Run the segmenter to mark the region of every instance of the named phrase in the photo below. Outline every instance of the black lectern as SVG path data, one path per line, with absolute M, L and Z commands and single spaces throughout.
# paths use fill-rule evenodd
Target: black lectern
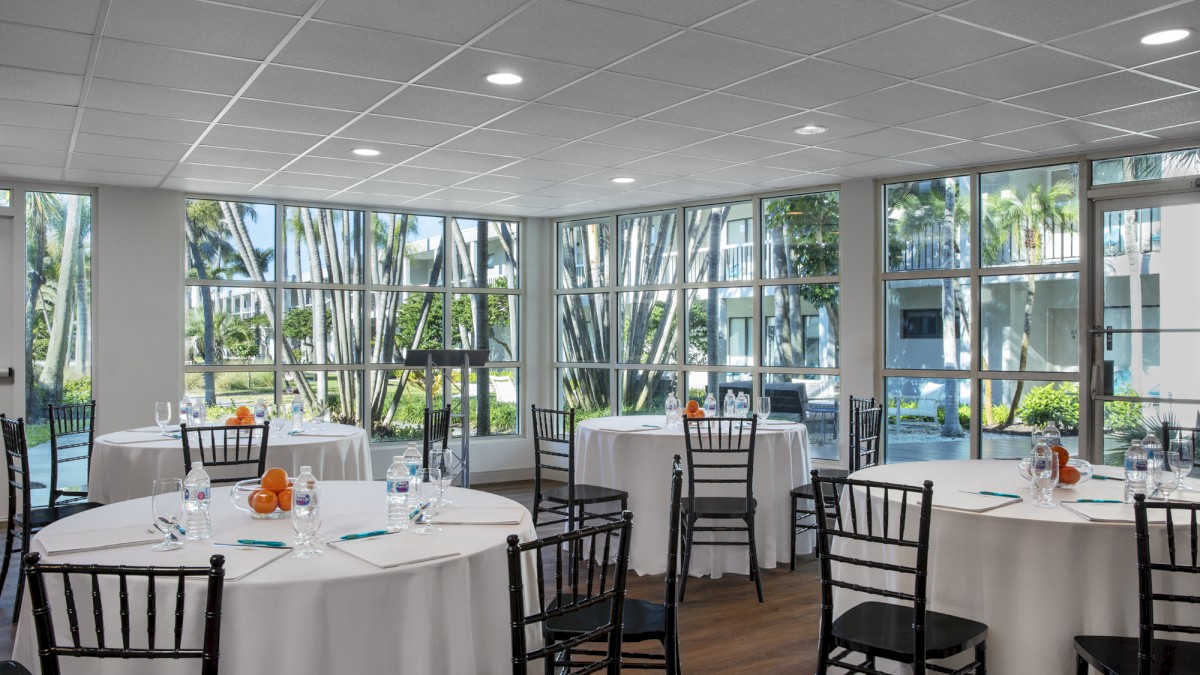
M 456 416 L 462 419 L 461 445 L 458 460 L 458 474 L 462 488 L 469 488 L 470 477 L 469 462 L 469 451 L 470 389 L 469 372 L 471 367 L 482 367 L 487 363 L 488 350 L 423 350 L 409 349 L 406 353 L 404 366 L 423 366 L 425 370 L 426 394 L 426 408 L 432 408 L 433 386 L 432 372 L 434 368 L 446 370 L 453 368 L 461 368 L 461 414 Z M 450 378 L 444 376 L 444 381 L 448 383 Z

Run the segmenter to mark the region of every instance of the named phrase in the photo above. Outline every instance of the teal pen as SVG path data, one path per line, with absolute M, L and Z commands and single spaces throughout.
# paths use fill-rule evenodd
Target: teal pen
M 1123 503 L 1123 500 L 1109 499 L 1079 499 L 1074 501 L 1074 503 Z
M 1116 478 L 1110 477 L 1097 474 L 1093 474 L 1092 479 L 1097 480 L 1119 480 Z
M 376 536 L 389 534 L 387 530 L 378 530 L 369 532 L 350 534 L 340 537 L 341 540 L 351 540 Z
M 430 507 L 433 501 L 428 501 L 416 508 L 411 511 L 408 517 L 410 521 L 415 518 L 424 510 Z
M 1000 497 L 1013 498 L 1020 498 L 1020 495 L 990 491 L 978 491 L 977 494 Z
M 247 539 L 239 539 L 236 543 L 247 545 L 274 547 L 283 547 L 287 545 L 284 542 L 276 541 L 270 541 Z
M 662 428 L 657 425 L 645 424 L 644 424 L 640 426 L 647 428 L 655 429 Z

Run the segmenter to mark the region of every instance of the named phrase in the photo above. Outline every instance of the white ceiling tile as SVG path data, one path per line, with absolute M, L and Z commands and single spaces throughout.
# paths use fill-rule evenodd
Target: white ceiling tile
M 445 144 L 444 148 L 500 155 L 522 157 L 534 155 L 561 145 L 567 141 L 559 138 L 486 129 L 476 129 Z
M 972 0 L 907 0 L 912 4 L 933 10 L 942 10 L 961 3 L 970 1 Z
M 635 120 L 592 136 L 588 140 L 598 142 L 629 147 L 660 151 L 670 150 L 720 136 L 716 132 L 644 120 Z
M 438 188 L 435 186 L 423 184 L 404 183 L 380 180 L 368 180 L 355 187 L 355 190 L 373 194 L 400 197 L 416 197 L 430 192 Z
M 1084 121 L 1115 127 L 1129 131 L 1141 132 L 1193 122 L 1200 118 L 1200 93 L 1193 93 L 1173 98 L 1084 117 Z
M 304 26 L 275 59 L 277 63 L 383 79 L 398 82 L 409 80 L 453 51 L 453 46 L 414 37 L 401 36 L 378 30 L 316 22 L 310 22 Z
M 103 110 L 88 109 L 84 111 L 80 128 L 81 132 L 128 138 L 175 142 L 187 144 L 194 142 L 207 127 L 207 123 L 179 120 L 161 117 Z
M 284 171 L 276 174 L 267 181 L 266 185 L 308 189 L 336 191 L 345 189 L 356 183 L 361 179 L 347 177 L 309 174 Z
M 225 3 L 235 5 L 288 14 L 295 16 L 302 16 L 313 4 L 312 0 L 221 0 Z
M 517 193 L 531 192 L 554 183 L 554 181 L 490 174 L 475 177 L 462 183 L 461 187 L 476 189 L 495 191 Z
M 832 60 L 908 78 L 916 78 L 1018 49 L 1028 43 L 937 16 L 931 16 L 826 52 L 823 56 Z
M 320 141 L 322 137 L 317 135 L 217 124 L 203 139 L 204 144 L 214 146 L 296 154 L 302 153 Z
M 225 124 L 321 135 L 332 133 L 355 117 L 356 113 L 281 103 L 243 99 L 237 100 L 223 116 L 221 122 Z
M 790 178 L 773 181 L 762 184 L 765 186 L 780 190 L 798 190 L 815 187 L 828 185 L 837 181 L 839 177 L 831 175 L 816 173 L 807 173 L 809 174 L 798 175 Z
M 442 149 L 431 149 L 407 161 L 406 165 L 458 171 L 464 171 L 476 173 L 486 173 L 516 161 L 516 158 L 503 156 Z
M 1012 103 L 1071 117 L 1080 116 L 1146 102 L 1188 92 L 1184 88 L 1132 72 L 1119 72 L 1114 74 L 1012 99 Z
M 1200 28 L 1200 3 L 1191 2 L 1102 27 L 1071 37 L 1054 41 L 1052 45 L 1086 56 L 1127 67 L 1136 66 L 1196 51 L 1196 36 L 1174 43 L 1163 45 L 1144 45 L 1139 41 L 1143 36 L 1159 30 L 1182 27 Z
M 813 54 L 922 16 L 923 12 L 903 5 L 876 0 L 859 0 L 849 3 L 838 0 L 760 0 L 733 11 L 703 25 L 703 30 L 802 53 Z
M 524 195 L 507 200 L 501 203 L 515 206 L 538 207 L 548 208 L 565 206 L 581 200 L 571 198 L 534 195 Z
M 1192 86 L 1200 87 L 1200 51 L 1192 54 L 1141 67 L 1139 70 Z
M 931 84 L 989 98 L 1003 99 L 1113 72 L 1112 68 L 1101 64 L 1040 46 L 1034 46 L 926 77 L 922 81 Z
M 877 159 L 836 169 L 838 175 L 855 178 L 866 178 L 883 177 L 891 175 L 901 175 L 930 170 L 930 165 L 893 159 Z
M 503 203 L 487 205 L 485 210 L 488 215 L 527 216 L 548 212 L 544 209 L 535 207 L 525 207 Z
M 559 183 L 537 191 L 533 194 L 537 195 L 567 198 L 576 200 L 593 199 L 606 196 L 610 196 L 627 190 L 626 186 L 619 186 L 615 184 L 608 186 L 565 183 Z
M 620 185 L 627 190 L 631 187 L 639 189 L 676 179 L 674 175 L 652 173 L 620 167 L 603 169 L 570 181 L 573 183 L 607 187 L 615 185 Z M 631 184 L 616 184 L 611 181 L 616 177 L 623 177 L 634 178 L 635 182 Z
M 1067 120 L 1046 125 L 990 136 L 983 139 L 988 143 L 1035 152 L 1081 144 L 1110 137 L 1117 133 L 1111 129 L 1073 120 Z
M 0 119 L 8 124 L 31 127 L 69 130 L 73 129 L 77 110 L 76 106 L 57 105 L 26 101 L 0 98 Z
M 797 63 L 769 72 L 728 88 L 727 92 L 797 107 L 814 108 L 896 84 L 902 82 L 899 78 L 853 66 L 809 58 Z
M 543 99 L 542 102 L 567 107 L 632 116 L 640 116 L 702 94 L 705 90 L 604 71 L 600 71 Z
M 355 122 L 351 126 L 340 132 L 340 137 L 422 146 L 434 146 L 466 131 L 469 127 L 416 120 L 407 120 L 396 118 L 372 115 L 368 115 Z
M 563 138 L 572 139 L 580 138 L 608 128 L 627 120 L 628 118 L 594 112 L 564 108 L 535 103 L 516 110 L 488 124 L 488 128 L 525 133 L 536 133 Z
M 185 162 L 177 167 L 171 177 L 190 178 L 217 181 L 225 181 L 241 183 L 257 183 L 271 175 L 274 171 L 258 169 L 194 164 Z
M 484 123 L 501 114 L 522 105 L 521 101 L 411 85 L 371 112 L 375 114 L 474 126 Z
M 668 36 L 679 30 L 677 26 L 627 14 L 561 0 L 539 0 L 536 4 L 500 26 L 476 43 L 477 47 L 588 67 L 602 67 Z
M 242 96 L 246 98 L 289 103 L 360 112 L 365 111 L 397 88 L 396 84 L 382 81 L 282 66 L 268 66 L 255 80 Z
M 643 0 L 579 0 L 587 4 L 615 10 L 671 23 L 682 26 L 689 26 L 704 20 L 741 3 L 746 0 L 688 0 L 684 2 L 647 2 Z
M 303 156 L 287 166 L 287 172 L 315 174 L 363 179 L 371 177 L 388 169 L 392 165 L 382 163 L 320 157 Z
M 977 142 L 966 141 L 958 143 L 899 155 L 896 159 L 926 163 L 945 168 L 967 166 L 1017 159 L 1028 154 L 1023 151 Z
M 721 93 L 710 93 L 698 99 L 677 105 L 671 108 L 649 115 L 647 119 L 720 131 L 731 132 L 765 123 L 802 112 L 798 109 L 767 102 L 733 96 Z
M 453 90 L 525 100 L 533 100 L 576 80 L 591 71 L 577 66 L 518 56 L 471 49 L 465 49 L 420 79 L 421 84 Z M 515 85 L 496 85 L 485 80 L 486 75 L 497 72 L 512 72 L 522 76 L 524 81 Z
M 81 33 L 90 33 L 94 32 L 103 0 L 10 0 L 4 3 L 3 17 L 5 21 L 57 29 Z
M 1002 103 L 991 103 L 980 106 L 935 117 L 913 121 L 903 125 L 909 128 L 966 139 L 974 139 L 980 137 L 1053 122 L 1060 119 L 1052 115 L 1016 107 Z
M 196 147 L 187 158 L 189 163 L 245 168 L 272 170 L 278 170 L 290 161 L 295 158 L 294 154 L 214 147 L 203 145 Z
M 930 87 L 916 83 L 906 83 L 896 87 L 869 93 L 829 106 L 825 111 L 886 124 L 900 124 L 922 118 L 971 107 L 984 103 L 982 99 Z
M 350 190 L 342 192 L 337 196 L 337 200 L 353 203 L 353 204 L 382 209 L 399 209 L 399 205 L 406 199 L 404 197 L 363 192 L 356 187 L 355 190 Z
M 95 171 L 110 171 L 148 175 L 158 175 L 160 178 L 174 167 L 175 162 L 171 161 L 102 155 L 89 154 L 76 151 L 72 156 L 70 169 L 87 169 Z
M 807 112 L 796 116 L 773 122 L 739 132 L 744 135 L 796 144 L 809 144 L 826 142 L 883 128 L 884 125 L 859 119 L 820 112 Z M 816 135 L 804 135 L 795 133 L 795 129 L 810 125 L 824 127 L 827 131 Z
M 807 148 L 756 161 L 755 164 L 777 167 L 799 171 L 808 171 L 815 172 L 870 160 L 873 156 L 822 148 Z
M 1135 11 L 1145 11 L 1157 6 L 1168 4 L 1170 0 L 1144 0 L 1138 3 L 1136 10 L 1132 9 L 1126 0 L 1059 0 L 1050 12 L 1043 0 L 1005 0 L 1005 2 L 969 2 L 950 9 L 945 13 L 984 26 L 1038 41 L 1046 41 L 1092 28 L 1124 17 Z
M 0 174 L 14 179 L 57 181 L 61 180 L 63 172 L 61 167 L 26 165 L 11 163 L 0 163 Z
M 741 164 L 735 166 L 711 171 L 693 176 L 698 179 L 733 182 L 747 184 L 758 184 L 796 177 L 797 171 L 747 164 Z
M 613 67 L 613 71 L 686 85 L 711 89 L 719 88 L 785 64 L 797 58 L 775 50 L 710 34 L 688 32 L 639 54 Z
M 649 151 L 584 141 L 577 141 L 537 154 L 535 158 L 556 161 L 564 161 L 599 166 L 610 166 L 634 161 L 653 154 Z
M 423 197 L 423 198 L 407 201 L 400 208 L 406 212 L 415 212 L 419 214 L 423 211 L 438 212 L 471 213 L 481 204 L 474 202 L 458 200 L 440 199 L 433 197 Z
M 888 128 L 861 135 L 825 143 L 821 147 L 848 152 L 884 157 L 952 143 L 957 139 L 901 128 Z
M 524 159 L 517 163 L 506 167 L 502 171 L 503 175 L 546 180 L 571 180 L 596 171 L 599 167 L 589 166 L 570 163 L 531 159 Z
M 226 181 L 218 181 L 179 177 L 174 176 L 164 180 L 161 186 L 165 189 L 177 190 L 196 193 L 205 193 L 223 195 L 241 195 L 251 188 L 255 184 Z
M 85 74 L 89 58 L 92 40 L 91 35 L 0 22 L 0 65 L 4 65 L 78 75 Z
M 337 190 L 273 185 L 262 185 L 254 188 L 251 196 L 255 196 L 302 202 L 317 202 L 332 197 L 337 194 Z
M 144 175 L 114 171 L 79 169 L 66 170 L 64 178 L 66 181 L 92 184 L 148 188 L 157 186 L 162 179 L 162 175 Z
M 87 94 L 86 107 L 91 108 L 198 121 L 212 121 L 228 102 L 229 97 L 213 94 L 190 92 L 162 87 L 94 78 Z
M 377 179 L 397 182 L 444 186 L 453 185 L 473 177 L 473 173 L 407 166 L 398 166 L 381 175 Z
M 678 149 L 678 153 L 715 159 L 737 161 L 748 161 L 793 150 L 795 146 L 768 140 L 743 136 L 728 135 Z
M 437 191 L 430 196 L 434 198 L 459 201 L 464 201 L 481 204 L 493 202 L 516 196 L 515 193 L 488 191 L 459 187 L 448 187 Z
M 190 147 L 188 143 L 162 141 L 139 138 L 132 138 L 84 133 L 80 133 L 76 140 L 75 151 L 103 155 L 116 155 L 130 157 L 170 161 L 177 162 Z
M 106 38 L 100 44 L 94 76 L 102 78 L 211 93 L 234 95 L 253 73 L 258 64 L 252 61 L 172 49 L 159 46 Z
M 78 105 L 84 77 L 69 74 L 40 71 L 4 66 L 0 66 L 0 96 L 29 102 L 73 106 Z
M 105 36 L 145 43 L 216 54 L 263 60 L 271 52 L 296 22 L 294 18 L 217 4 L 184 0 L 113 0 L 105 26 Z
M 21 126 L 0 125 L 0 146 L 20 147 L 67 152 L 70 143 L 71 133 L 64 130 L 34 128 Z
M 748 188 L 745 184 L 702 180 L 694 178 L 680 178 L 654 185 L 655 190 L 680 195 L 712 196 L 744 191 Z
M 362 159 L 351 152 L 357 148 L 366 148 L 378 150 L 381 154 L 375 157 L 370 161 L 392 164 L 397 164 L 417 154 L 426 150 L 426 148 L 418 146 L 396 144 L 373 141 L 367 142 L 355 139 L 336 137 L 332 137 L 323 141 L 319 146 L 309 151 L 309 155 L 320 157 L 327 157 L 339 159 Z
M 728 161 L 668 153 L 664 153 L 625 164 L 619 168 L 654 173 L 666 174 L 673 176 L 687 176 L 730 166 L 734 163 Z
M 476 0 L 340 0 L 336 2 L 328 2 L 317 11 L 316 18 L 363 27 L 374 28 L 403 34 L 420 36 L 462 44 L 474 37 L 523 4 L 524 0 L 489 0 L 483 3 Z
M 1196 122 L 1162 129 L 1153 130 L 1152 134 L 1156 137 L 1167 139 L 1186 138 L 1191 138 L 1200 137 L 1200 122 Z

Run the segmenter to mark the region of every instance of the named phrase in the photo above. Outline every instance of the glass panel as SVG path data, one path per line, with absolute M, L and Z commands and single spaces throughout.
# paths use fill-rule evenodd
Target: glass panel
M 1062 444 L 1074 456 L 1078 456 L 1079 412 L 1079 385 L 1073 382 L 1058 382 L 986 379 L 981 381 L 982 459 L 1025 458 L 1031 450 L 1032 432 L 1043 428 L 1052 420 L 1062 435 Z
M 274 205 L 203 199 L 187 199 L 186 204 L 185 232 L 187 255 L 187 278 L 268 281 L 276 280 L 275 261 L 275 231 L 276 211 Z
M 370 375 L 371 390 L 367 392 L 371 402 L 372 419 L 371 442 L 383 442 L 421 439 L 423 435 L 426 384 L 424 370 L 398 369 L 372 371 Z M 433 394 L 434 408 L 442 401 L 442 370 L 434 369 L 433 373 L 434 389 Z
M 185 324 L 184 347 L 185 365 L 234 365 L 269 364 L 274 362 L 274 317 L 273 312 L 275 293 L 274 289 L 216 286 L 186 286 L 185 291 Z
M 375 258 L 372 273 L 372 283 L 384 285 L 426 286 L 441 286 L 443 277 L 444 257 L 444 219 L 440 217 L 376 212 L 374 216 L 373 234 Z
M 618 222 L 620 242 L 620 267 L 618 275 L 618 283 L 623 286 L 670 284 L 676 282 L 676 210 L 670 210 L 653 213 L 626 215 L 620 217 Z
M 1109 401 L 1103 404 L 1103 442 L 1104 464 L 1112 466 L 1122 466 L 1125 452 L 1134 439 L 1140 440 L 1149 432 L 1161 439 L 1164 422 L 1177 426 L 1200 427 L 1200 405 L 1167 402 Z M 1127 392 L 1118 391 L 1117 395 L 1132 395 Z M 1195 440 L 1200 444 L 1200 437 Z
M 886 230 L 885 270 L 889 272 L 940 269 L 964 269 L 970 266 L 970 246 L 968 236 L 970 213 L 970 181 L 967 175 L 886 185 L 884 189 L 884 211 Z
M 600 219 L 559 222 L 559 288 L 564 290 L 584 288 L 597 288 L 607 286 L 609 282 L 607 267 L 609 248 L 609 218 Z
M 969 315 L 970 311 L 970 280 L 965 278 L 890 281 L 885 283 L 885 340 L 886 346 L 885 367 L 920 369 L 968 369 L 970 365 Z
M 284 238 L 285 258 L 284 275 L 287 282 L 350 284 L 362 284 L 362 242 L 364 213 L 360 211 L 288 206 L 285 211 Z
M 218 422 L 236 414 L 237 407 L 245 405 L 252 408 L 260 398 L 268 404 L 276 402 L 275 391 L 275 372 L 212 372 L 198 373 L 192 372 L 185 375 L 185 394 L 194 400 L 206 400 L 206 416 L 209 421 Z M 178 412 L 172 404 L 173 415 Z
M 1077 372 L 1079 354 L 1078 273 L 984 277 L 981 281 L 981 366 L 983 370 Z
M 763 200 L 763 278 L 770 279 L 815 276 L 837 276 L 839 270 L 840 210 L 838 190 Z
M 91 267 L 92 201 L 90 196 L 64 193 L 26 192 L 25 330 L 26 418 L 31 421 L 45 420 L 45 405 L 62 401 L 83 403 L 91 400 L 91 342 L 92 308 Z
M 469 386 L 471 431 L 473 436 L 512 435 L 518 433 L 517 369 L 509 368 L 503 369 L 486 368 L 470 370 L 471 381 Z M 450 390 L 452 410 L 456 415 L 461 413 L 461 371 L 457 369 L 450 372 Z M 489 393 L 485 399 L 478 395 L 482 390 Z M 461 435 L 461 426 L 456 433 Z M 461 425 L 461 419 L 455 423 Z
M 11 190 L 7 189 L 0 189 L 0 207 L 6 208 L 11 206 Z
M 618 303 L 620 314 L 620 362 L 627 363 L 676 364 L 677 352 L 676 328 L 678 319 L 677 295 L 675 291 L 641 291 L 619 294 Z
M 611 370 L 604 368 L 559 368 L 558 372 L 559 382 L 559 407 L 576 408 L 576 420 L 586 419 L 611 415 L 609 382 Z
M 518 270 L 517 223 L 500 221 L 484 221 L 472 219 L 452 218 L 450 232 L 454 248 L 451 282 L 453 286 L 480 288 L 518 288 Z
M 885 458 L 888 463 L 927 460 L 954 459 L 968 459 L 970 454 L 968 433 L 970 425 L 970 387 L 967 379 L 899 378 L 885 378 L 887 426 L 885 434 Z M 946 410 L 959 412 L 947 418 Z
M 454 294 L 452 301 L 451 347 L 457 349 L 485 349 L 489 351 L 488 361 L 515 361 L 518 357 L 518 347 L 516 337 L 518 295 L 493 293 L 489 294 Z
M 750 366 L 754 365 L 753 289 L 746 287 L 736 288 L 714 288 L 692 289 L 688 291 L 688 325 L 687 348 L 688 364 Z
M 839 353 L 838 330 L 840 323 L 839 284 L 798 284 L 781 286 L 764 286 L 762 292 L 763 331 L 766 346 L 764 366 L 838 368 Z
M 558 301 L 559 326 L 558 335 L 558 357 L 559 361 L 586 363 L 607 362 L 609 358 L 608 337 L 609 318 L 608 313 L 608 294 L 572 294 L 559 296 Z
M 665 415 L 665 402 L 668 392 L 676 392 L 676 370 L 619 370 L 620 406 L 620 415 Z
M 1078 164 L 1060 165 L 980 174 L 982 232 L 981 255 L 983 266 L 1030 265 L 1078 262 L 1080 249 L 1078 218 Z
M 685 212 L 686 227 L 687 281 L 741 281 L 754 279 L 753 259 L 754 239 L 753 213 L 751 201 L 702 207 L 690 208 Z
M 285 297 L 283 326 L 284 342 L 284 364 L 350 364 L 362 362 L 361 343 L 362 332 L 361 317 L 363 297 L 362 292 L 299 288 L 290 288 L 283 291 Z
M 783 419 L 804 422 L 809 429 L 810 457 L 837 460 L 839 456 L 841 420 L 840 405 L 840 378 L 836 376 L 785 374 L 767 374 L 762 376 L 762 392 L 771 399 L 771 411 L 769 419 Z
M 370 317 L 371 333 L 371 351 L 370 358 L 372 363 L 402 363 L 407 349 L 443 349 L 442 327 L 443 323 L 443 293 L 431 293 L 373 292 L 372 297 L 372 309 Z
M 732 390 L 736 394 L 740 391 L 750 391 L 753 382 L 747 372 L 705 372 L 689 371 L 685 373 L 687 389 L 683 404 L 690 400 L 695 400 L 703 408 L 708 393 L 712 392 L 717 398 L 718 414 L 722 414 L 723 398 L 727 390 Z
M 1179 177 L 1200 174 L 1200 149 L 1188 149 L 1092 161 L 1092 185 L 1101 185 Z
M 307 411 L 312 410 L 313 402 L 322 401 L 328 406 L 330 419 L 338 423 L 362 427 L 361 389 L 363 372 L 359 371 L 316 371 L 298 372 L 287 371 L 283 373 L 285 381 L 285 390 L 299 391 Z

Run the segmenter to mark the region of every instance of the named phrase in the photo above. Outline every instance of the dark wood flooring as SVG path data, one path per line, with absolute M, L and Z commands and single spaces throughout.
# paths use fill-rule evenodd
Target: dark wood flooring
M 819 608 L 819 570 L 810 555 L 798 560 L 796 573 L 789 573 L 786 564 L 763 572 L 763 583 L 766 602 L 760 605 L 757 601 L 753 585 L 747 577 L 727 574 L 720 579 L 696 578 L 689 579 L 687 601 L 680 609 L 682 672 L 692 675 L 712 673 L 811 673 L 815 671 Z M 663 575 L 641 576 L 632 573 L 627 584 L 630 597 L 661 601 L 664 590 Z M 503 495 L 532 508 L 532 481 L 476 485 L 478 489 Z M 0 622 L 11 617 L 16 585 L 15 558 L 7 583 L 0 593 Z M 3 622 L 0 626 L 0 654 L 10 655 L 16 627 Z

